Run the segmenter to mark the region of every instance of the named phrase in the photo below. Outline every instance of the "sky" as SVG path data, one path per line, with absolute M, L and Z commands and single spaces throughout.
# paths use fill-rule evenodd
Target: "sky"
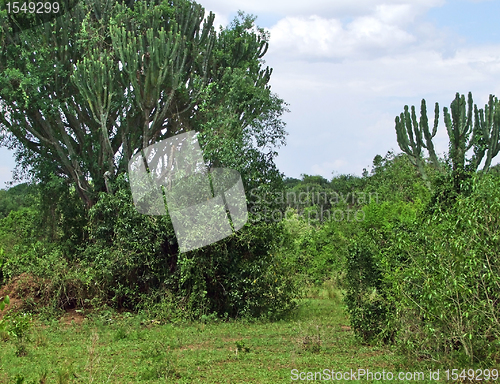
M 217 25 L 227 26 L 240 10 L 257 16 L 256 24 L 270 31 L 269 51 L 263 58 L 273 70 L 270 89 L 289 104 L 290 112 L 283 116 L 288 134 L 287 145 L 278 149 L 277 166 L 286 176 L 299 178 L 301 174 L 320 175 L 330 180 L 334 175 L 345 174 L 361 175 L 364 167 L 370 170 L 374 157 L 378 154 L 384 156 L 388 151 L 401 152 L 397 143 L 394 120 L 403 110 L 405 105 L 416 105 L 418 112 L 422 98 L 427 101 L 429 121 L 433 121 L 433 108 L 435 101 L 440 103 L 440 124 L 434 141 L 438 154 L 447 151 L 448 140 L 441 109 L 449 105 L 457 92 L 465 95 L 470 91 L 479 108 L 483 108 L 490 94 L 500 96 L 500 31 L 498 27 L 500 0 L 384 0 L 271 0 L 198 0 L 209 11 L 214 11 Z M 0 147 L 0 189 L 11 179 L 15 163 L 11 152 Z M 492 162 L 498 163 L 500 156 Z

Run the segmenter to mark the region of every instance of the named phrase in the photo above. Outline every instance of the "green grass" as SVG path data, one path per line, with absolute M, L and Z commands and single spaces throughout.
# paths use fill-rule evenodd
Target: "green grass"
M 291 319 L 275 322 L 250 322 L 240 321 L 208 323 L 156 324 L 144 325 L 137 316 L 115 318 L 111 321 L 86 320 L 81 324 L 64 325 L 57 322 L 48 325 L 36 324 L 27 345 L 28 354 L 17 358 L 14 340 L 0 341 L 0 383 L 135 383 L 139 382 L 162 383 L 281 383 L 297 382 L 291 380 L 291 370 L 314 371 L 326 368 L 345 371 L 367 368 L 373 371 L 391 370 L 396 371 L 404 364 L 404 359 L 387 348 L 361 345 L 354 337 L 342 308 L 339 295 L 326 294 L 326 298 L 305 299 Z

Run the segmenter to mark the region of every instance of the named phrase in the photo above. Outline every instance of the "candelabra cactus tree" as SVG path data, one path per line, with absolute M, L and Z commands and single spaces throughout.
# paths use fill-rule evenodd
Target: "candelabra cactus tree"
M 414 106 L 411 107 L 411 115 L 407 104 L 404 108 L 404 112 L 395 118 L 397 137 L 398 143 L 402 151 L 408 154 L 411 161 L 417 168 L 428 188 L 431 189 L 431 185 L 424 167 L 425 162 L 422 157 L 422 152 L 423 148 L 428 150 L 432 165 L 437 169 L 441 168 L 431 139 L 436 136 L 439 116 L 439 106 L 436 102 L 435 109 L 434 125 L 431 133 L 429 129 L 425 100 L 423 99 L 421 104 L 420 119 L 418 123 L 417 120 Z
M 465 177 L 465 156 L 467 151 L 469 151 L 477 140 L 477 130 L 473 131 L 473 101 L 471 92 L 470 91 L 466 102 L 465 96 L 457 93 L 455 98 L 450 105 L 451 115 L 447 107 L 443 107 L 444 119 L 450 141 L 449 146 L 449 155 L 452 162 L 452 175 L 455 189 L 458 194 L 460 191 L 462 182 Z
M 492 160 L 500 151 L 500 107 L 498 99 L 491 95 L 484 109 L 478 109 L 474 103 L 470 91 L 466 100 L 464 95 L 457 93 L 449 108 L 443 107 L 444 119 L 449 139 L 449 158 L 452 164 L 453 189 L 460 194 L 462 184 L 468 173 L 477 171 L 485 155 L 486 157 L 483 172 L 488 171 Z M 439 104 L 435 103 L 435 115 L 433 129 L 430 133 L 426 110 L 425 100 L 422 100 L 420 121 L 417 123 L 414 106 L 412 106 L 410 114 L 408 106 L 404 106 L 404 112 L 395 119 L 398 144 L 403 152 L 407 153 L 427 185 L 431 190 L 431 184 L 424 168 L 425 163 L 422 157 L 422 149 L 427 149 L 431 163 L 436 170 L 444 171 L 436 154 L 432 140 L 437 132 L 439 113 Z M 473 148 L 475 153 L 470 159 L 466 160 L 466 153 Z
M 490 95 L 488 104 L 486 104 L 484 109 L 477 109 L 477 106 L 474 106 L 474 129 L 476 132 L 475 137 L 476 141 L 474 144 L 474 155 L 471 161 L 471 169 L 476 170 L 481 162 L 485 154 L 486 154 L 485 164 L 483 168 L 483 172 L 488 172 L 492 159 L 497 155 L 500 149 L 499 131 L 500 125 L 500 108 L 498 99 L 492 95 Z

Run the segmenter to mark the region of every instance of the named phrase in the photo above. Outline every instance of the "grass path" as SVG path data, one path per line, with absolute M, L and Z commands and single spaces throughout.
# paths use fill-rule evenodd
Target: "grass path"
M 355 339 L 338 299 L 309 299 L 304 301 L 294 317 L 288 320 L 270 323 L 256 322 L 252 323 L 244 322 L 174 324 L 144 326 L 137 317 L 115 319 L 111 324 L 93 321 L 85 321 L 81 324 L 66 325 L 58 323 L 48 326 L 35 326 L 26 357 L 16 357 L 16 348 L 12 341 L 0 341 L 0 383 L 135 383 L 139 382 L 162 383 L 291 383 L 291 371 L 317 371 L 325 369 L 348 371 L 360 368 L 376 371 L 397 371 L 403 362 L 402 358 L 387 349 L 362 345 Z M 15 379 L 18 375 L 25 377 L 24 381 Z

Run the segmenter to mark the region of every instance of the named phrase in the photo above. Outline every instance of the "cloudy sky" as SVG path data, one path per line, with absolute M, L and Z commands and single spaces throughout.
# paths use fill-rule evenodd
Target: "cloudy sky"
M 333 174 L 361 174 L 364 168 L 370 169 L 375 154 L 385 155 L 389 149 L 399 153 L 394 127 L 394 118 L 401 113 L 405 104 L 419 106 L 423 97 L 432 110 L 436 100 L 441 105 L 441 120 L 436 141 L 438 152 L 445 152 L 448 142 L 442 115 L 442 106 L 449 106 L 456 93 L 467 94 L 470 90 L 478 107 L 484 107 L 490 93 L 500 96 L 500 31 L 498 27 L 500 1 L 496 0 L 384 0 L 199 0 L 202 5 L 216 14 L 216 22 L 226 26 L 240 10 L 256 15 L 258 25 L 269 30 L 271 37 L 269 50 L 264 58 L 273 71 L 271 82 L 272 90 L 289 103 L 291 112 L 284 116 L 288 130 L 287 145 L 279 150 L 278 166 L 287 176 L 298 177 L 302 174 L 318 174 L 330 179 Z M 0 188 L 10 179 L 14 163 L 12 156 L 6 149 L 0 149 Z
M 500 31 L 498 24 L 500 1 L 445 0 L 310 0 L 306 1 L 286 0 L 205 0 L 201 3 L 216 14 L 218 23 L 226 24 L 233 19 L 239 9 L 258 16 L 257 24 L 268 29 L 271 35 L 269 53 L 263 58 L 274 70 L 271 82 L 272 90 L 289 103 L 291 112 L 284 117 L 289 134 L 286 147 L 279 149 L 278 166 L 287 176 L 298 177 L 302 174 L 319 174 L 331 180 L 332 174 L 361 174 L 364 167 L 369 169 L 376 154 L 384 155 L 390 150 L 400 153 L 396 138 L 393 119 L 402 112 L 404 104 L 420 106 L 421 99 L 425 97 L 432 116 L 434 103 L 439 102 L 441 109 L 441 120 L 436 139 L 438 152 L 447 151 L 448 140 L 442 116 L 442 107 L 450 104 L 456 93 L 467 94 L 470 90 L 478 107 L 484 107 L 490 93 L 500 96 Z

